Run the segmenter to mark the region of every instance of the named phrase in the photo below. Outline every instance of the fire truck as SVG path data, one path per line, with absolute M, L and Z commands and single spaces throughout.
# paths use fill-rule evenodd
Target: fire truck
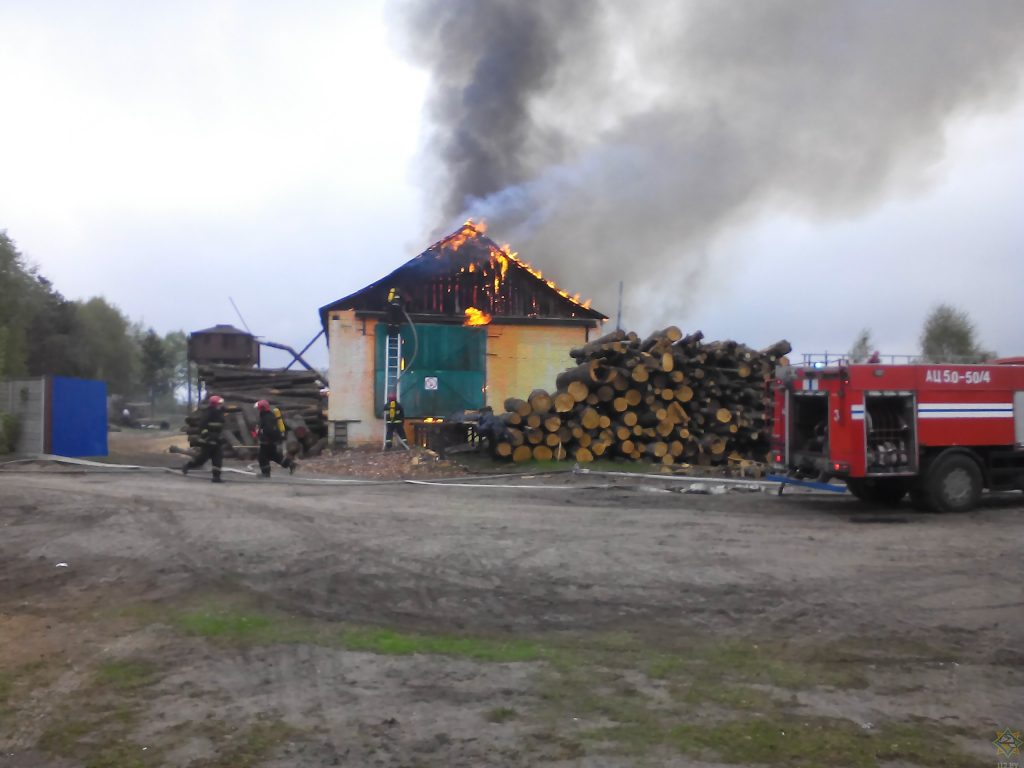
M 774 389 L 774 414 L 770 456 L 774 468 L 796 478 L 839 479 L 845 482 L 850 493 L 866 502 L 892 506 L 908 495 L 916 507 L 938 511 L 966 511 L 976 506 L 984 489 L 1024 491 L 1024 358 L 981 365 L 923 364 L 842 364 L 825 367 L 785 366 L 778 369 Z

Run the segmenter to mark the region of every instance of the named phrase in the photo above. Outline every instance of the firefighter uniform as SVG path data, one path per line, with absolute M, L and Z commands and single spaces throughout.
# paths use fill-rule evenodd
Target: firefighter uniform
M 181 468 L 184 475 L 190 470 L 200 468 L 209 460 L 212 464 L 212 481 L 217 483 L 223 482 L 221 475 L 223 460 L 223 448 L 221 440 L 221 436 L 224 425 L 224 418 L 223 401 L 218 397 L 215 402 L 211 397 L 211 402 L 200 417 L 200 441 L 198 454 Z
M 404 319 L 404 302 L 398 289 L 393 287 L 389 290 L 385 307 L 386 319 L 389 332 L 396 332 L 402 324 Z
M 293 459 L 284 455 L 282 445 L 286 432 L 285 426 L 279 408 L 268 408 L 259 410 L 258 441 L 259 439 L 258 462 L 262 476 L 270 478 L 271 474 L 271 462 L 274 462 L 294 473 L 297 465 Z
M 398 435 L 399 439 L 404 441 L 404 410 L 399 402 L 395 399 L 390 399 L 383 410 L 386 426 L 386 431 L 385 450 L 389 450 L 392 448 L 394 435 Z

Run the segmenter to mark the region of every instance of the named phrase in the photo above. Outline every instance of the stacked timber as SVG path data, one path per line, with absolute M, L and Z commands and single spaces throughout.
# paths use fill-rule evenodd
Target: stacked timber
M 240 458 L 255 458 L 257 447 L 255 429 L 259 421 L 255 403 L 264 398 L 280 410 L 287 429 L 286 445 L 289 453 L 304 456 L 317 455 L 326 444 L 327 430 L 326 400 L 321 393 L 326 384 L 316 372 L 279 369 L 264 369 L 227 365 L 205 365 L 199 367 L 199 377 L 208 393 L 220 395 L 225 401 L 225 417 L 224 440 L 226 453 Z M 187 417 L 184 429 L 193 445 L 197 442 L 201 413 L 197 410 Z
M 500 417 L 507 430 L 493 445 L 495 455 L 516 461 L 562 459 L 589 462 L 599 457 L 648 461 L 669 465 L 683 463 L 709 466 L 744 459 L 763 460 L 768 450 L 769 386 L 776 366 L 792 348 L 785 340 L 759 351 L 734 341 L 705 342 L 701 332 L 685 335 L 674 325 L 644 337 L 618 330 L 569 352 L 576 365 L 556 377 L 554 393 L 537 389 L 524 399 L 510 398 L 504 402 L 505 412 Z

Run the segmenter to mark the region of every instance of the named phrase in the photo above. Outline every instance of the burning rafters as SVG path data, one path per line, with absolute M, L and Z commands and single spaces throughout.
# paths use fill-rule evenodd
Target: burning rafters
M 442 250 L 457 251 L 468 242 L 478 241 L 490 251 L 492 259 L 497 261 L 501 270 L 500 280 L 494 285 L 497 291 L 499 283 L 505 279 L 509 263 L 515 264 L 567 300 L 584 309 L 590 309 L 591 300 L 580 301 L 580 294 L 571 295 L 562 289 L 553 281 L 544 277 L 542 272 L 523 260 L 506 244 L 499 248 L 488 238 L 484 237 L 487 228 L 485 221 L 475 222 L 470 219 L 456 232 L 441 240 L 437 245 Z

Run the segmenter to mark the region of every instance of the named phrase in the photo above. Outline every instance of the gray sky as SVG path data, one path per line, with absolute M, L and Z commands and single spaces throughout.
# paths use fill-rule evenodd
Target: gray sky
M 69 299 L 101 294 L 133 317 L 164 331 L 239 322 L 226 296 L 232 296 L 255 333 L 299 347 L 319 330 L 317 307 L 362 287 L 422 250 L 450 220 L 438 214 L 439 189 L 436 96 L 446 70 L 410 42 L 409 19 L 384 2 L 188 2 L 174 3 L 8 1 L 0 5 L 0 89 L 5 113 L 0 125 L 0 225 Z M 728 101 L 693 97 L 656 112 L 635 105 L 663 99 L 656 74 L 667 81 L 745 45 L 739 32 L 719 43 L 712 30 L 710 44 L 651 75 L 636 57 L 615 72 L 617 91 L 629 92 L 631 111 L 584 142 L 561 142 L 513 169 L 497 197 L 486 187 L 464 213 L 488 213 L 492 235 L 614 318 L 615 281 L 626 280 L 625 324 L 641 331 L 670 322 L 758 345 L 786 336 L 801 351 L 845 351 L 866 325 L 883 353 L 913 353 L 926 311 L 937 302 L 955 302 L 975 319 L 981 342 L 1005 354 L 1024 354 L 1024 325 L 1018 320 L 1024 292 L 1024 95 L 1014 82 L 964 87 L 953 107 L 920 117 L 911 104 L 879 102 L 906 129 L 886 146 L 871 145 L 880 182 L 841 205 L 831 184 L 853 184 L 841 172 L 809 185 L 805 178 L 831 159 L 780 146 L 778 118 L 770 127 L 752 110 L 730 116 Z M 600 150 L 625 140 L 664 142 L 676 118 L 720 111 L 741 125 L 746 148 L 784 158 L 785 182 L 759 175 L 756 206 L 740 199 L 710 227 L 671 212 L 694 210 L 703 190 L 674 185 L 619 151 L 614 162 L 632 173 L 632 187 L 594 188 L 583 198 L 570 187 Z M 598 88 L 558 109 L 556 84 L 579 77 L 587 56 L 573 57 L 571 47 L 553 85 L 547 81 L 537 103 L 569 136 L 609 93 Z M 644 242 L 657 242 L 659 272 L 605 233 L 605 227 L 638 228 L 637 217 L 614 217 L 653 188 L 662 197 L 645 220 Z M 537 208 L 568 200 L 563 225 L 537 230 L 500 209 L 514 183 Z M 674 143 L 666 155 L 687 166 L 694 163 L 687 143 Z M 968 24 L 978 55 L 999 47 Z M 786 41 L 785 58 L 800 61 L 800 42 Z M 855 155 L 848 132 L 835 131 L 840 148 Z M 718 162 L 725 168 L 735 150 L 727 143 Z M 604 225 L 580 214 L 584 204 L 597 212 Z M 766 45 L 757 66 L 778 54 Z M 571 242 L 585 243 L 587 253 L 573 254 Z M 922 91 L 920 83 L 905 77 L 905 88 Z M 859 65 L 839 58 L 840 72 Z M 691 29 L 710 22 L 694 14 Z M 725 74 L 741 83 L 739 66 Z

